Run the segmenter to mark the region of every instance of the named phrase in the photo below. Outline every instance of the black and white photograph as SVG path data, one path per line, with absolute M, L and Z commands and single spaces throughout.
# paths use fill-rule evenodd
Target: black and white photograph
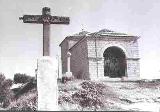
M 0 0 L 0 111 L 6 110 L 11 111 L 111 111 L 160 112 L 160 12 L 160 0 Z

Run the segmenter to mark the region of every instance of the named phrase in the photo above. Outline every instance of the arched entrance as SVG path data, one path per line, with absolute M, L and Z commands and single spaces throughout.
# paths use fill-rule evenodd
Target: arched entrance
M 112 47 L 108 47 L 104 52 L 103 54 L 104 60 L 104 76 L 108 76 L 112 78 L 116 78 L 120 77 L 125 76 L 126 72 L 127 65 L 126 64 L 126 58 L 125 54 L 122 49 L 118 48 L 120 47 L 113 46 Z

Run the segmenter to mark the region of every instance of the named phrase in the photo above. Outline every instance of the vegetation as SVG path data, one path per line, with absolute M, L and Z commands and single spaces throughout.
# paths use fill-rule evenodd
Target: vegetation
M 115 93 L 112 92 L 111 88 L 101 83 L 90 81 L 81 81 L 81 82 L 77 84 L 75 82 L 77 81 L 72 81 L 74 82 L 73 85 L 71 83 L 73 82 L 68 82 L 67 85 L 67 87 L 62 85 L 59 86 L 59 105 L 61 105 L 62 109 L 63 110 L 67 110 L 66 107 L 66 103 L 68 107 L 69 106 L 70 110 L 98 110 L 106 107 L 106 99 L 111 98 L 109 99 L 117 97 Z M 73 108 L 74 107 L 76 108 Z
M 7 108 L 7 109 L 12 110 L 18 110 L 25 111 L 23 110 L 30 111 L 36 111 L 37 109 L 37 97 L 38 97 L 36 88 L 33 89 L 29 91 L 30 92 L 25 93 L 22 95 L 17 99 L 13 100 Z
M 34 111 L 37 110 L 37 95 L 38 97 L 36 86 L 36 81 L 34 77 L 31 77 L 25 74 L 16 73 L 14 77 L 14 81 L 5 78 L 4 74 L 0 74 L 0 96 L 1 110 L 7 109 L 12 110 L 30 110 Z M 22 85 L 20 87 L 11 89 L 10 87 L 14 84 L 12 83 L 18 84 L 16 83 L 21 83 Z M 15 90 L 16 88 L 16 92 Z
M 95 83 L 90 81 L 85 81 L 87 82 L 82 82 L 81 87 L 82 85 L 83 90 L 80 90 L 72 95 L 73 100 L 75 100 L 78 104 L 84 108 L 85 107 L 93 107 L 94 109 L 95 110 L 99 108 L 104 106 L 103 100 L 101 99 L 102 97 L 102 95 L 106 94 L 103 91 L 104 88 L 105 90 L 105 86 L 104 85 Z
M 0 99 L 1 107 L 5 108 L 9 105 L 12 98 L 13 97 L 13 93 L 10 88 L 12 86 L 13 82 L 12 80 L 8 79 L 5 78 L 4 74 L 1 73 L 0 76 Z
M 138 108 L 140 112 L 140 107 L 131 107 L 133 106 L 140 103 L 143 105 L 143 103 L 149 103 L 147 104 L 153 103 L 160 104 L 160 81 L 159 79 L 155 79 L 153 80 L 144 80 L 132 81 L 122 82 L 116 81 L 118 82 L 98 81 L 78 80 L 68 81 L 67 83 L 63 84 L 64 83 L 59 83 L 59 106 L 61 110 L 70 111 L 89 111 L 93 110 L 100 111 L 98 110 L 105 111 L 133 111 L 139 111 L 134 108 Z
M 159 79 L 155 80 L 141 80 L 133 82 L 104 82 L 106 81 L 101 82 L 95 81 L 70 79 L 64 78 L 62 82 L 62 80 L 58 82 L 59 92 L 58 102 L 61 110 L 70 110 L 74 111 L 81 110 L 104 110 L 108 111 L 117 110 L 123 110 L 121 111 L 128 110 L 121 106 L 119 105 L 123 105 L 128 104 L 126 105 L 134 104 L 138 102 L 153 102 L 160 103 L 159 97 L 160 93 L 159 91 L 160 85 L 160 81 Z M 25 74 L 15 74 L 14 81 L 5 78 L 4 74 L 0 74 L 0 110 L 11 110 L 18 111 L 16 110 L 36 111 L 37 109 L 37 101 L 38 95 L 36 85 L 36 81 L 34 77 L 31 77 Z M 11 90 L 11 86 L 15 83 L 19 83 L 22 85 L 21 86 L 17 88 L 16 87 L 17 91 L 14 91 L 15 88 Z M 22 79 L 23 81 L 20 80 Z
M 17 73 L 14 75 L 14 82 L 15 84 L 20 83 L 25 83 L 29 82 L 35 78 L 30 76 L 29 76 L 25 74 Z

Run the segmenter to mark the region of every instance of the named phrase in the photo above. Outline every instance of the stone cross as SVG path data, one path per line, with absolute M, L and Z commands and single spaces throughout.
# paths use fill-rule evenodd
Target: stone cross
M 43 57 L 38 59 L 37 64 L 37 71 L 36 69 L 37 75 L 37 81 L 38 99 L 38 111 L 53 111 L 58 110 L 58 97 L 57 93 L 58 93 L 57 79 L 57 75 L 56 70 L 57 68 L 55 64 L 56 60 L 54 57 L 52 58 L 48 55 L 50 55 L 50 24 L 69 24 L 69 17 L 65 17 L 51 16 L 50 12 L 50 8 L 46 7 L 45 6 L 42 10 L 42 15 L 24 15 L 24 16 L 19 18 L 20 20 L 22 19 L 24 23 L 30 23 L 43 24 Z
M 42 15 L 22 15 L 24 16 L 19 18 L 21 21 L 22 19 L 24 23 L 30 23 L 43 24 L 43 56 L 49 56 L 50 54 L 50 24 L 69 24 L 70 20 L 69 17 L 63 17 L 55 16 L 51 16 L 51 13 L 50 8 L 46 7 L 45 6 L 42 10 Z

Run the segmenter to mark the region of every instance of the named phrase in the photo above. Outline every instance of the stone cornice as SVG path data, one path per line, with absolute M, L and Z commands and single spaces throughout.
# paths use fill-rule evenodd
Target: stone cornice
M 140 58 L 126 58 L 126 60 L 140 60 Z

